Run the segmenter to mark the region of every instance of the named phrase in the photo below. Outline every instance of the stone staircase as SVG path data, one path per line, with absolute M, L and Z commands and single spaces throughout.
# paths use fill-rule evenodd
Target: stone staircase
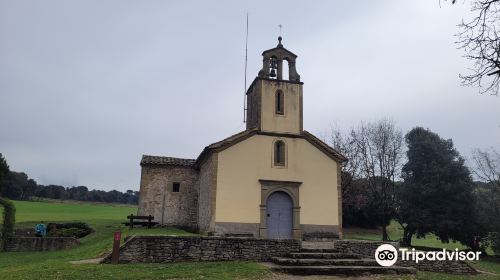
M 296 253 L 292 253 L 285 257 L 274 257 L 270 260 L 273 262 L 267 264 L 272 271 L 290 274 L 301 275 L 336 275 L 355 276 L 377 274 L 416 274 L 415 268 L 393 266 L 391 267 L 383 267 L 378 265 L 375 259 L 371 259 L 361 255 L 341 252 L 333 248 L 302 248 L 300 252 Z

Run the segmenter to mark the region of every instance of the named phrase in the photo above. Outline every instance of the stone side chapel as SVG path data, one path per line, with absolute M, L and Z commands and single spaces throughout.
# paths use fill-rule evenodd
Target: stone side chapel
M 262 238 L 283 239 L 300 239 L 307 234 L 321 234 L 342 237 L 342 213 L 340 169 L 346 158 L 303 128 L 303 84 L 296 70 L 296 55 L 284 48 L 280 36 L 278 46 L 263 52 L 263 66 L 247 91 L 247 117 L 246 130 L 207 146 L 196 159 L 184 159 L 169 157 L 144 155 L 140 163 L 142 167 L 138 215 L 153 215 L 160 224 L 187 228 L 217 235 L 249 235 Z M 284 63 L 288 63 L 288 73 L 283 73 Z

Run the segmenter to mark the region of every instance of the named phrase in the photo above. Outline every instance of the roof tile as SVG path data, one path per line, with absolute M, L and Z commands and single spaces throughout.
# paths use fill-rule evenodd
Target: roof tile
M 173 166 L 177 166 L 194 167 L 196 161 L 193 159 L 188 159 L 169 157 L 160 156 L 142 155 L 141 165 L 160 165 Z

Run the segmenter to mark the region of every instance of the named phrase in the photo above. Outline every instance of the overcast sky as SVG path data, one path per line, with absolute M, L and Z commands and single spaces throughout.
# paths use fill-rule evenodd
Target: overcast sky
M 205 146 L 244 129 L 243 116 L 245 15 L 250 15 L 248 62 L 248 78 L 251 83 L 261 66 L 261 51 L 277 46 L 278 24 L 283 24 L 283 45 L 298 55 L 297 69 L 304 84 L 304 128 L 318 136 L 334 125 L 345 129 L 362 121 L 390 118 L 405 132 L 416 126 L 426 127 L 446 138 L 451 138 L 464 156 L 468 156 L 472 148 L 500 147 L 500 98 L 479 94 L 476 88 L 461 87 L 458 74 L 470 66 L 454 44 L 458 22 L 470 16 L 468 3 L 452 5 L 434 0 L 392 1 L 313 1 L 247 1 L 198 1 L 38 1 L 0 0 L 0 151 L 7 159 L 12 170 L 26 172 L 40 184 L 82 185 L 99 189 L 139 190 L 140 159 L 143 154 L 196 158 Z

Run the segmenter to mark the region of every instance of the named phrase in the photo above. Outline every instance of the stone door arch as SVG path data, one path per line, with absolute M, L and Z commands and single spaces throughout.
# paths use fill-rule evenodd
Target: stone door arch
M 264 180 L 260 180 L 261 186 L 261 194 L 260 217 L 259 237 L 264 238 L 288 238 L 301 239 L 300 213 L 299 196 L 299 187 L 303 182 L 280 181 L 272 180 Z M 283 194 L 279 195 L 284 201 L 285 199 L 283 195 L 286 195 L 289 199 L 291 203 L 291 235 L 289 234 L 285 237 L 276 237 L 275 232 L 271 233 L 268 227 L 268 214 L 273 214 L 268 212 L 268 201 L 274 194 L 279 192 Z

